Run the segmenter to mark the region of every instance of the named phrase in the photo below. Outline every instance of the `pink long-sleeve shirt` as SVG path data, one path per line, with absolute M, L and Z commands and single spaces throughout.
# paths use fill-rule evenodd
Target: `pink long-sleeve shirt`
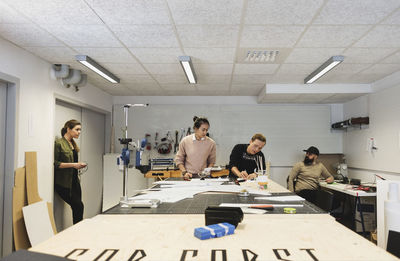
M 216 160 L 216 146 L 215 141 L 208 137 L 206 137 L 202 140 L 196 140 L 195 135 L 194 134 L 186 136 L 182 139 L 179 145 L 179 150 L 175 158 L 176 165 L 183 164 L 185 168 L 188 173 L 196 174 L 200 172 L 205 168 L 210 165 L 214 165 Z

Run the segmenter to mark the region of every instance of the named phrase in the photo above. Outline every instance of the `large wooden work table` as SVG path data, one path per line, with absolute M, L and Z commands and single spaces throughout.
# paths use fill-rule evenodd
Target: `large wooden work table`
M 182 260 L 235 260 L 307 260 L 311 261 L 322 260 L 398 260 L 398 259 L 372 243 L 338 223 L 329 214 L 301 215 L 279 214 L 281 215 L 245 215 L 244 220 L 238 226 L 234 234 L 228 236 L 206 240 L 201 240 L 193 236 L 194 228 L 204 226 L 204 215 L 98 215 L 91 219 L 87 219 L 69 228 L 31 249 L 33 251 L 62 256 L 75 260 L 151 260 L 155 261 Z
M 201 240 L 193 236 L 195 228 L 204 226 L 204 207 L 217 201 L 226 202 L 233 200 L 239 203 L 247 203 L 255 198 L 244 197 L 227 193 L 196 194 L 193 199 L 187 199 L 174 203 L 169 203 L 177 210 L 171 211 L 162 204 L 157 209 L 147 209 L 147 213 L 129 213 L 132 209 L 126 208 L 125 214 L 112 213 L 98 215 L 90 219 L 86 219 L 54 236 L 46 241 L 34 246 L 30 250 L 69 258 L 75 260 L 154 260 L 158 261 L 179 260 L 220 260 L 224 261 L 233 260 L 253 261 L 270 260 L 308 260 L 312 261 L 325 260 L 400 260 L 337 222 L 328 214 L 317 208 L 313 211 L 310 207 L 311 203 L 304 202 L 304 207 L 299 207 L 296 214 L 282 214 L 274 210 L 268 214 L 259 215 L 255 214 L 246 214 L 233 235 L 206 240 Z M 268 191 L 275 191 L 274 195 L 291 195 L 289 191 L 271 180 L 268 185 Z M 200 212 L 189 212 L 186 210 L 197 206 Z M 249 182 L 243 186 L 254 186 L 254 183 Z M 163 208 L 168 211 L 160 213 Z M 307 206 L 309 212 L 305 211 Z

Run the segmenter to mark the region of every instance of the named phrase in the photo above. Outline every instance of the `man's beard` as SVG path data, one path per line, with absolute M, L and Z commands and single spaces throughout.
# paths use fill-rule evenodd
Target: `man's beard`
M 312 164 L 314 160 L 309 158 L 306 156 L 304 160 L 305 161 L 303 161 L 306 166 L 312 165 Z

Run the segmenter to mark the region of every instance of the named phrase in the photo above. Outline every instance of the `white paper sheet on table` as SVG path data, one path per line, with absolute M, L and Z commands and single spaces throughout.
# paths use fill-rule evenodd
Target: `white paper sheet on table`
M 305 199 L 299 196 L 295 195 L 291 196 L 280 196 L 262 197 L 256 197 L 253 199 L 258 200 L 264 200 L 277 201 L 281 202 L 294 201 L 304 201 Z

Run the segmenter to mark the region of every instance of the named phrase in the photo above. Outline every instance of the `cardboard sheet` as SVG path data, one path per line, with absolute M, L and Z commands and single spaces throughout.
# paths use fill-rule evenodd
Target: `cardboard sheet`
M 22 208 L 27 205 L 27 198 L 25 186 L 25 168 L 18 168 L 15 172 L 15 179 L 13 191 L 13 229 L 14 243 L 16 250 L 23 249 L 27 249 L 31 246 L 29 242 L 28 236 L 26 231 L 23 217 Z
M 42 200 L 39 195 L 38 191 L 37 170 L 37 156 L 36 152 L 25 152 L 26 172 L 27 190 L 28 204 L 32 204 L 38 202 Z

